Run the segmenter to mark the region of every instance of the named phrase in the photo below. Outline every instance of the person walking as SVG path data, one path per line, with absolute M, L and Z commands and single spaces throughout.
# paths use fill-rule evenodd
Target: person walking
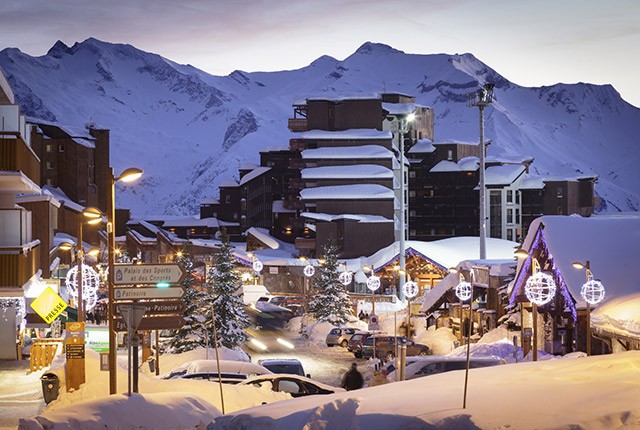
M 361 388 L 363 387 L 364 381 L 362 374 L 357 370 L 357 364 L 352 362 L 351 368 L 344 375 L 342 381 L 341 387 L 349 391 Z

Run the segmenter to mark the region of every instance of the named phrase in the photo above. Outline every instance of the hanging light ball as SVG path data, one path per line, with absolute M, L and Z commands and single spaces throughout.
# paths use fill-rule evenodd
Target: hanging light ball
M 412 281 L 409 281 L 404 284 L 402 288 L 405 296 L 410 299 L 415 297 L 418 293 L 419 292 L 419 288 L 417 283 Z
M 352 280 L 353 277 L 351 273 L 346 271 L 339 273 L 339 281 L 345 286 L 350 284 Z
M 550 274 L 542 272 L 538 272 L 528 278 L 525 287 L 525 293 L 528 300 L 533 303 L 540 306 L 549 303 L 555 296 L 557 287 L 553 278 Z
M 315 270 L 314 266 L 310 265 L 306 265 L 304 269 L 303 268 L 303 272 L 306 277 L 310 277 L 314 275 L 315 274 Z
M 367 288 L 372 291 L 375 291 L 379 289 L 380 285 L 380 278 L 374 275 L 371 275 L 367 280 Z
M 259 260 L 255 260 L 252 265 L 254 271 L 256 272 L 260 272 L 262 271 L 264 267 L 263 263 Z
M 100 285 L 100 278 L 98 273 L 88 265 L 82 264 L 82 293 L 85 304 L 87 310 L 91 310 L 97 302 L 97 291 Z M 68 291 L 69 296 L 77 300 L 78 296 L 78 266 L 74 266 L 68 271 L 66 279 L 67 293 Z
M 605 290 L 604 286 L 600 280 L 591 279 L 582 285 L 581 291 L 581 295 L 584 300 L 591 305 L 595 305 L 599 303 L 604 299 L 605 295 Z
M 469 300 L 471 298 L 472 292 L 472 284 L 466 281 L 462 281 L 456 286 L 455 291 L 455 293 L 458 298 L 463 301 Z

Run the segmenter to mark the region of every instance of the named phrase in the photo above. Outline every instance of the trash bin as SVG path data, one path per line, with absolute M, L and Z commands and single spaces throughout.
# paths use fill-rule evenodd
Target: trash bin
M 59 384 L 60 382 L 58 376 L 52 373 L 45 373 L 40 378 L 42 383 L 43 395 L 45 403 L 48 404 L 52 401 L 57 399 L 59 394 Z

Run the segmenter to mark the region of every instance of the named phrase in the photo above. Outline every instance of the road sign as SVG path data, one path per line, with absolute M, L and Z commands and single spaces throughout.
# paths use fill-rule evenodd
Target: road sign
M 114 267 L 114 285 L 147 284 L 169 283 L 169 284 L 182 282 L 186 274 L 182 267 L 176 264 L 116 264 Z
M 53 322 L 67 307 L 66 303 L 51 287 L 47 287 L 30 305 L 33 310 L 49 324 Z
M 170 314 L 181 314 L 186 310 L 186 305 L 183 301 L 179 300 L 175 300 L 171 301 L 163 301 L 145 302 L 141 302 L 138 304 L 145 306 L 146 310 L 145 315 Z M 119 316 L 120 314 L 118 306 L 116 306 L 116 315 Z
M 146 287 L 122 287 L 118 288 L 114 288 L 114 300 L 117 301 L 135 300 L 150 299 L 180 298 L 185 294 L 185 290 L 181 287 L 158 288 Z
M 146 309 L 143 305 L 125 304 L 120 304 L 116 306 L 116 307 L 121 314 L 122 314 L 123 320 L 131 333 L 137 330 L 141 320 L 145 314 Z
M 138 326 L 138 330 L 151 330 L 174 329 L 180 328 L 185 322 L 181 315 L 163 315 L 161 316 L 148 316 L 143 318 Z M 114 326 L 116 331 L 127 331 L 127 326 L 122 318 L 114 318 Z

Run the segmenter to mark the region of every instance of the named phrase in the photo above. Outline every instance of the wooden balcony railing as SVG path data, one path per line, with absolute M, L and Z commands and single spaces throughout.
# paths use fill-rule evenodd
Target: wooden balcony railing
M 13 137 L 9 138 L 5 137 L 0 137 L 0 170 L 13 171 L 21 171 L 32 181 L 38 185 L 40 182 L 40 160 L 29 146 L 25 142 L 21 137 Z
M 0 287 L 14 287 L 24 285 L 36 272 L 38 268 L 40 247 L 40 241 L 34 241 L 25 252 L 24 248 L 12 248 L 0 247 Z
M 295 248 L 298 250 L 315 250 L 316 243 L 316 239 L 302 238 L 296 238 L 295 243 Z
M 288 127 L 290 131 L 295 132 L 300 132 L 309 131 L 308 126 L 308 120 L 305 118 L 289 118 L 288 121 Z

